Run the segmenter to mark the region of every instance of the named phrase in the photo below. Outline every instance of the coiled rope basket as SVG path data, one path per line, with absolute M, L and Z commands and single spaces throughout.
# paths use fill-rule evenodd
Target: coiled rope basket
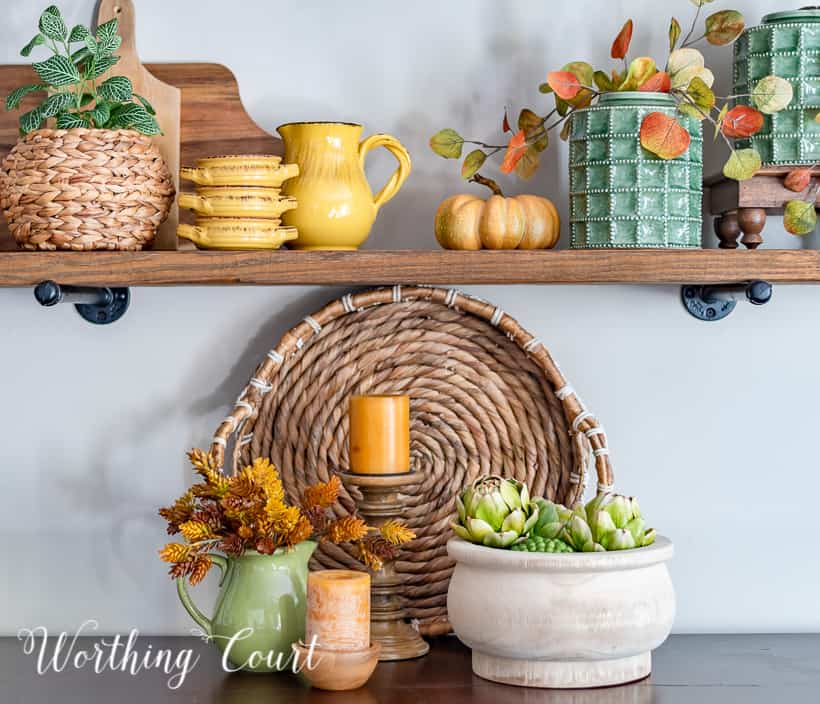
M 132 130 L 117 130 L 76 128 L 67 130 L 44 129 L 33 131 L 17 142 L 0 166 L 0 203 L 13 236 L 20 247 L 29 250 L 138 250 L 151 244 L 160 225 L 168 215 L 175 193 L 171 175 L 158 150 L 149 137 Z
M 239 397 L 231 415 L 220 424 L 211 447 L 222 467 L 227 455 L 233 472 L 260 456 L 269 456 L 279 469 L 290 500 L 297 501 L 308 484 L 328 480 L 333 471 L 348 468 L 348 400 L 352 394 L 408 394 L 411 400 L 411 468 L 424 478 L 405 495 L 405 519 L 418 537 L 406 546 L 395 566 L 402 579 L 406 610 L 424 635 L 447 633 L 446 595 L 453 564 L 446 553 L 456 493 L 479 474 L 493 473 L 516 478 L 529 484 L 531 492 L 570 505 L 583 495 L 588 464 L 595 463 L 599 491 L 612 491 L 612 473 L 604 432 L 565 379 L 544 345 L 496 306 L 451 289 L 397 286 L 348 295 L 327 305 L 292 328 L 267 355 Z M 315 554 L 313 568 L 364 569 L 351 546 L 322 545 Z M 355 509 L 353 497 L 343 492 L 337 517 Z

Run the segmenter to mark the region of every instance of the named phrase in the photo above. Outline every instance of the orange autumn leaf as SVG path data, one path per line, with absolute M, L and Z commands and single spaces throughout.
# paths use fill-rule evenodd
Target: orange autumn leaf
M 621 59 L 625 58 L 628 52 L 632 37 L 633 31 L 633 23 L 632 19 L 628 19 L 623 26 L 613 43 L 611 49 L 611 58 L 616 59 Z
M 521 130 L 510 139 L 501 167 L 502 173 L 512 173 L 517 165 L 528 149 L 525 132 Z
M 659 71 L 653 75 L 640 86 L 639 86 L 638 90 L 642 92 L 658 92 L 669 93 L 671 89 L 671 79 L 669 74 L 664 71 Z
M 787 175 L 784 180 L 784 186 L 791 191 L 799 193 L 807 189 L 812 179 L 812 168 L 810 167 L 792 169 Z
M 743 138 L 752 136 L 762 128 L 764 120 L 762 113 L 750 107 L 742 105 L 738 105 L 727 112 L 722 121 L 721 130 L 726 137 L 735 138 Z
M 547 81 L 548 84 L 560 99 L 571 100 L 575 98 L 581 90 L 582 86 L 578 78 L 575 74 L 568 71 L 553 71 L 548 74 Z
M 640 144 L 650 152 L 663 159 L 668 160 L 676 158 L 685 153 L 691 142 L 690 134 L 672 116 L 659 112 L 652 112 L 645 117 L 640 127 Z

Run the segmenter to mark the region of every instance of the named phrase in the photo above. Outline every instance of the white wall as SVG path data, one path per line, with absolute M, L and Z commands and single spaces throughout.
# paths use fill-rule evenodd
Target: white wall
M 182 491 L 188 476 L 183 454 L 192 445 L 204 445 L 265 350 L 294 322 L 342 292 L 339 288 L 135 288 L 132 308 L 120 323 L 103 329 L 87 325 L 69 308 L 39 309 L 29 290 L 0 290 L 3 331 L 0 346 L 0 458 L 3 464 L 0 634 L 39 624 L 62 630 L 94 616 L 108 632 L 136 627 L 147 633 L 185 633 L 190 625 L 154 552 L 165 536 L 154 509 Z M 772 304 L 757 310 L 743 304 L 722 324 L 701 324 L 682 312 L 677 287 L 467 287 L 467 291 L 495 301 L 548 343 L 563 369 L 608 428 L 621 490 L 637 494 L 652 523 L 677 542 L 673 569 L 679 597 L 678 631 L 807 631 L 820 629 L 819 563 L 813 544 L 817 534 L 814 442 L 820 377 L 817 361 L 816 292 L 810 287 L 776 287 Z M 400 137 L 414 155 L 414 172 L 399 197 L 383 211 L 368 246 L 431 248 L 431 216 L 440 199 L 461 189 L 456 165 L 429 154 L 427 138 L 447 125 L 478 136 L 494 136 L 504 106 L 548 105 L 536 89 L 548 70 L 574 58 L 606 63 L 610 43 L 626 15 L 636 20 L 635 47 L 662 57 L 670 9 L 682 19 L 692 8 L 688 2 L 581 0 L 502 2 L 498 0 L 318 1 L 243 0 L 229 6 L 216 0 L 138 0 L 138 42 L 144 61 L 221 61 L 236 71 L 247 109 L 266 130 L 291 119 L 357 120 Z M 0 63 L 18 62 L 17 51 L 33 33 L 40 3 L 4 0 L 0 39 Z M 527 186 L 504 180 L 509 192 L 533 191 L 554 197 L 566 216 L 566 148 L 556 141 L 537 180 Z M 737 6 L 752 20 L 783 6 L 782 2 L 742 0 Z M 62 0 L 68 20 L 89 22 L 92 0 Z M 727 82 L 731 51 L 708 48 L 708 56 Z M 766 232 L 770 246 L 802 246 L 775 225 Z M 392 164 L 387 154 L 372 157 L 374 179 L 384 178 Z M 200 599 L 207 604 L 214 587 L 209 583 Z

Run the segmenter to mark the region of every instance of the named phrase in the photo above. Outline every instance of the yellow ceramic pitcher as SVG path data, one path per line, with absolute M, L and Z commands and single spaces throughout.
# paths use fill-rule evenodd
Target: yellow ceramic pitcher
M 396 194 L 409 175 L 411 168 L 410 155 L 397 139 L 388 135 L 375 134 L 360 142 L 363 127 L 359 124 L 322 122 L 286 123 L 278 128 L 285 145 L 285 162 L 299 164 L 299 176 L 284 183 L 283 193 L 298 199 L 298 208 L 283 214 L 283 222 L 298 229 L 298 239 L 289 245 L 298 249 L 355 250 L 367 239 L 379 209 Z M 375 198 L 365 177 L 364 164 L 366 156 L 373 148 L 384 146 L 397 159 L 399 166 Z

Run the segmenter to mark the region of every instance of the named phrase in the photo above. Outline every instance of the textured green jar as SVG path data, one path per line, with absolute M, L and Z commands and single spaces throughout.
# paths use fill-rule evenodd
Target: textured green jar
M 252 633 L 232 644 L 228 658 L 233 667 L 260 673 L 276 672 L 275 659 L 278 655 L 284 670 L 290 666 L 292 654 L 291 644 L 305 637 L 306 587 L 309 559 L 317 545 L 313 541 L 304 541 L 289 551 L 280 549 L 270 556 L 248 551 L 240 558 L 227 558 L 217 554 L 210 554 L 214 564 L 220 568 L 222 577 L 213 616 L 210 620 L 196 607 L 188 594 L 185 579 L 177 579 L 178 594 L 184 608 L 223 654 L 233 637 L 245 628 L 252 629 Z M 259 659 L 254 653 L 260 653 L 264 659 L 270 655 L 271 662 L 264 660 L 249 664 L 252 658 Z
M 620 92 L 603 94 L 596 106 L 576 111 L 571 118 L 569 167 L 570 171 L 570 210 L 571 244 L 572 248 L 696 248 L 701 246 L 702 212 L 702 146 L 701 125 L 698 120 L 678 114 L 674 99 L 663 93 Z M 639 132 L 644 117 L 651 112 L 662 112 L 676 117 L 692 136 L 690 147 L 684 154 L 674 160 L 663 160 L 641 148 Z
M 812 163 L 820 161 L 820 124 L 814 120 L 820 109 L 820 9 L 807 9 L 773 13 L 765 16 L 761 25 L 747 29 L 734 45 L 734 94 L 750 94 L 757 82 L 768 75 L 775 75 L 788 80 L 793 86 L 794 96 L 790 105 L 781 112 L 765 116 L 763 129 L 750 138 L 737 140 L 737 147 L 753 147 L 759 152 L 764 164 L 785 164 Z M 739 98 L 737 103 L 750 105 L 749 98 Z

